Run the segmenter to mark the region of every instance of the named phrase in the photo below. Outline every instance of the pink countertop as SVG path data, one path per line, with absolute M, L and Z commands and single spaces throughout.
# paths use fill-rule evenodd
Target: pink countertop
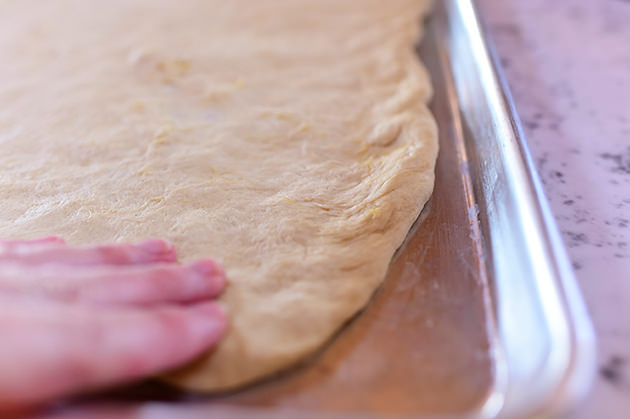
M 630 0 L 477 0 L 481 12 L 499 53 L 536 163 L 564 239 L 596 330 L 598 341 L 598 373 L 590 395 L 571 418 L 630 418 Z

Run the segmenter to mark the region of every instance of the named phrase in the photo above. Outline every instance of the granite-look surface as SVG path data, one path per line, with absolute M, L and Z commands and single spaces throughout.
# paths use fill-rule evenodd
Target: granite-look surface
M 598 376 L 589 397 L 573 416 L 581 418 L 630 418 L 630 0 L 478 0 L 479 7 L 500 55 L 530 146 L 596 328 L 598 340 Z

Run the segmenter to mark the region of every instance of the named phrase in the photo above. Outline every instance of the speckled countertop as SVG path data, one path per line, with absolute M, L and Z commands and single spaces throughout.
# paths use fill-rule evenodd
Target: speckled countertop
M 497 48 L 527 135 L 528 142 L 564 239 L 596 329 L 598 341 L 598 375 L 591 394 L 572 416 L 578 418 L 630 418 L 630 0 L 477 0 L 483 17 Z

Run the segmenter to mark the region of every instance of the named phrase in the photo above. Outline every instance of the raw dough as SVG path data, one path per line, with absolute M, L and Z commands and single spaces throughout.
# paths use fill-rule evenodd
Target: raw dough
M 239 386 L 289 366 L 320 347 L 347 319 L 363 307 L 382 281 L 391 258 L 431 193 L 437 148 L 436 127 L 425 105 L 431 93 L 429 80 L 413 51 L 428 0 L 229 0 L 115 0 L 105 1 L 67 0 L 0 0 L 0 238 L 30 238 L 58 234 L 75 244 L 165 238 L 173 242 L 184 261 L 209 256 L 224 262 L 231 285 L 222 299 L 232 317 L 230 332 L 215 352 L 168 378 L 183 387 L 217 391 Z

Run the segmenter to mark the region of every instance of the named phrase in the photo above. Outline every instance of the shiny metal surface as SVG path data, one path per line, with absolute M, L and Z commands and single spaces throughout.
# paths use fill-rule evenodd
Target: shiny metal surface
M 434 195 L 393 261 L 387 279 L 368 307 L 347 325 L 323 350 L 307 362 L 268 380 L 236 393 L 210 396 L 178 393 L 149 384 L 116 393 L 106 401 L 93 400 L 61 410 L 60 415 L 113 414 L 120 418 L 203 417 L 437 417 L 514 418 L 558 415 L 574 405 L 586 392 L 594 372 L 595 356 L 593 331 L 562 244 L 531 161 L 509 93 L 482 32 L 472 0 L 438 0 L 419 52 L 433 79 L 435 96 L 431 107 L 440 128 L 440 146 Z
M 439 5 L 437 14 L 443 13 L 446 24 L 441 26 L 444 53 L 451 69 L 469 158 L 468 166 L 473 184 L 486 251 L 489 275 L 491 280 L 499 345 L 497 363 L 500 378 L 495 391 L 495 402 L 501 404 L 500 416 L 529 417 L 537 413 L 556 414 L 564 411 L 581 398 L 588 389 L 595 367 L 595 347 L 593 329 L 554 221 L 525 143 L 521 127 L 505 82 L 498 67 L 496 59 L 485 38 L 472 0 L 450 0 Z

